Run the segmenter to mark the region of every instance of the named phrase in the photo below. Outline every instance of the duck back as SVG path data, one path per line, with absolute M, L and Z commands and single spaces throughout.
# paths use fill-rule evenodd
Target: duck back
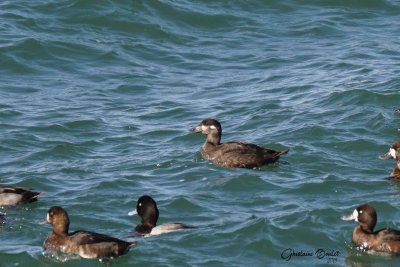
M 205 144 L 203 147 L 202 152 L 203 157 L 214 162 L 214 163 L 223 167 L 253 168 L 262 166 L 266 164 L 276 162 L 282 154 L 288 154 L 288 150 L 282 151 L 276 151 L 272 149 L 264 148 L 260 146 L 253 144 L 243 142 L 231 141 L 215 146 L 211 144 L 209 145 Z

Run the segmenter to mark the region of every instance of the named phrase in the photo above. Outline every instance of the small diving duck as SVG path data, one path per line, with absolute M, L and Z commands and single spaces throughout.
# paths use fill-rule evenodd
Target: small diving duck
M 374 232 L 374 228 L 377 222 L 377 215 L 375 210 L 370 204 L 364 204 L 359 206 L 354 210 L 352 214 L 347 216 L 343 216 L 342 219 L 347 221 L 354 220 L 360 224 L 354 229 L 352 236 L 352 242 L 356 245 L 359 250 L 365 251 L 369 251 L 389 253 L 400 253 L 400 231 L 388 228 L 382 229 Z
M 288 153 L 289 149 L 282 151 L 277 151 L 272 149 L 261 147 L 257 145 L 249 143 L 234 141 L 223 143 L 221 143 L 222 129 L 221 125 L 216 119 L 206 118 L 199 125 L 190 130 L 194 132 L 199 132 L 207 136 L 207 138 L 201 149 L 201 153 L 204 159 L 212 161 L 213 163 L 222 167 L 253 168 L 260 167 L 266 164 L 276 162 L 280 157 L 280 156 Z
M 195 227 L 187 225 L 180 223 L 168 223 L 157 226 L 156 225 L 159 216 L 159 212 L 156 203 L 153 198 L 147 195 L 142 195 L 137 201 L 136 209 L 128 213 L 129 216 L 139 215 L 141 218 L 141 222 L 135 227 L 134 234 L 137 235 L 143 235 L 147 236 L 156 235 L 172 232 L 179 230 L 193 228 Z
M 114 258 L 119 256 L 128 252 L 130 248 L 137 244 L 137 242 L 128 242 L 109 236 L 93 232 L 79 230 L 68 234 L 70 221 L 66 210 L 58 206 L 53 206 L 48 211 L 45 223 L 49 224 L 53 227 L 52 231 L 45 241 L 43 245 L 46 250 L 52 250 L 59 251 L 70 254 L 76 254 L 84 258 L 92 259 L 101 258 Z
M 391 145 L 391 146 L 388 152 L 385 154 L 379 157 L 380 159 L 384 159 L 393 158 L 395 161 L 396 159 L 396 165 L 390 175 L 390 178 L 396 179 L 400 179 L 400 141 L 398 141 Z
M 37 201 L 38 196 L 39 196 L 45 193 L 42 192 L 35 192 L 25 188 L 19 187 L 15 187 L 7 185 L 0 185 L 0 206 L 6 206 L 22 204 L 29 203 Z

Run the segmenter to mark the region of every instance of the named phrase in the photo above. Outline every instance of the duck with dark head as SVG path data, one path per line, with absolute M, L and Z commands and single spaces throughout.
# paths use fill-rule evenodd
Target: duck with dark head
M 359 250 L 366 251 L 370 251 L 388 253 L 400 253 L 400 231 L 388 228 L 381 229 L 376 231 L 374 231 L 377 221 L 377 214 L 375 210 L 370 204 L 364 204 L 357 207 L 353 212 L 353 213 L 347 216 L 343 216 L 341 220 L 347 220 L 345 221 L 354 220 L 360 224 L 354 229 L 352 236 L 352 242 L 356 245 Z
M 114 258 L 126 253 L 126 252 L 138 242 L 128 242 L 110 236 L 88 231 L 79 230 L 69 234 L 69 217 L 66 211 L 62 207 L 54 206 L 48 210 L 46 221 L 44 223 L 50 224 L 53 228 L 51 233 L 44 242 L 44 248 L 47 250 L 51 250 L 58 251 L 69 254 L 75 254 L 80 256 L 83 258 L 93 259 L 98 258 Z
M 224 143 L 221 143 L 222 129 L 221 124 L 215 119 L 208 118 L 203 120 L 199 125 L 191 129 L 191 131 L 201 133 L 208 136 L 201 149 L 201 153 L 204 159 L 212 161 L 213 163 L 222 167 L 253 168 L 260 167 L 267 164 L 276 162 L 281 156 L 288 153 L 289 149 L 278 151 L 271 149 L 262 147 L 254 144 L 236 141 L 232 141 Z
M 134 235 L 138 235 L 149 236 L 163 234 L 185 229 L 195 228 L 194 227 L 181 223 L 165 223 L 157 226 L 157 222 L 159 217 L 159 211 L 156 204 L 155 200 L 151 197 L 147 195 L 143 195 L 137 200 L 136 209 L 128 213 L 129 216 L 139 215 L 141 218 L 141 222 L 135 227 L 134 231 Z

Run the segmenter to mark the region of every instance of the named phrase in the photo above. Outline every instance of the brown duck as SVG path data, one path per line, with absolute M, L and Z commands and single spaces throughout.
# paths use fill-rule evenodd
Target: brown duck
M 204 159 L 212 161 L 213 163 L 222 167 L 253 168 L 260 167 L 266 164 L 276 162 L 280 157 L 280 156 L 288 153 L 289 149 L 282 151 L 278 151 L 249 143 L 234 141 L 223 143 L 221 143 L 222 129 L 221 124 L 215 119 L 208 118 L 203 120 L 200 124 L 190 131 L 199 132 L 207 136 L 207 138 L 201 149 L 201 153 Z
M 396 162 L 395 168 L 393 170 L 390 174 L 390 177 L 394 179 L 400 179 L 400 141 L 398 141 L 391 145 L 391 146 L 386 154 L 382 156 L 380 156 L 380 159 L 385 159 L 392 158 L 397 161 Z
M 377 221 L 377 215 L 375 210 L 370 204 L 364 204 L 359 206 L 355 209 L 351 215 L 345 216 L 342 217 L 342 220 L 354 220 L 360 224 L 354 229 L 352 236 L 352 242 L 356 245 L 359 250 L 366 251 L 370 250 L 375 252 L 396 253 L 400 253 L 400 231 L 388 228 L 385 228 L 380 230 L 374 231 Z
M 128 242 L 109 236 L 93 232 L 79 230 L 68 234 L 70 221 L 67 212 L 62 207 L 54 206 L 48 210 L 46 222 L 52 226 L 52 231 L 45 241 L 43 246 L 47 250 L 52 250 L 59 251 L 70 254 L 76 254 L 84 258 L 94 259 L 95 258 L 114 258 L 126 253 L 126 252 L 138 242 Z

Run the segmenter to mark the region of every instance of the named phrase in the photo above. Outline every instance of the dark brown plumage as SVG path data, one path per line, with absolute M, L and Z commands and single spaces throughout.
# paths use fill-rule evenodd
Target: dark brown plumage
M 391 145 L 391 146 L 386 154 L 380 157 L 381 159 L 385 159 L 392 158 L 397 161 L 396 162 L 395 168 L 393 170 L 390 174 L 390 178 L 396 179 L 400 179 L 400 141 L 398 141 Z
M 69 227 L 69 218 L 67 212 L 62 207 L 54 206 L 48 210 L 46 222 L 53 227 L 52 231 L 45 241 L 43 246 L 47 250 L 53 250 L 71 254 L 76 254 L 84 258 L 113 258 L 121 255 L 129 251 L 130 248 L 134 246 L 138 242 L 128 242 L 109 236 L 93 232 L 79 230 L 72 233 L 68 233 Z
M 205 119 L 196 127 L 190 130 L 195 132 L 199 132 L 208 136 L 202 147 L 201 152 L 203 158 L 211 161 L 217 165 L 224 167 L 253 168 L 262 166 L 266 164 L 276 162 L 281 155 L 287 154 L 289 150 L 278 151 L 267 148 L 261 147 L 257 145 L 243 142 L 234 141 L 223 143 L 221 143 L 222 129 L 221 125 L 217 120 L 208 118 L 210 119 Z
M 41 192 L 35 192 L 25 188 L 19 187 L 15 187 L 7 185 L 0 185 L 0 206 L 5 206 L 22 204 L 29 203 L 37 201 L 38 196 L 45 193 Z
M 377 215 L 375 210 L 372 206 L 367 204 L 364 204 L 359 206 L 355 209 L 351 215 L 342 217 L 343 220 L 354 220 L 360 224 L 354 229 L 352 236 L 352 241 L 360 250 L 367 251 L 369 250 L 377 252 L 394 253 L 400 253 L 400 231 L 388 228 L 383 229 L 373 232 L 377 222 Z

